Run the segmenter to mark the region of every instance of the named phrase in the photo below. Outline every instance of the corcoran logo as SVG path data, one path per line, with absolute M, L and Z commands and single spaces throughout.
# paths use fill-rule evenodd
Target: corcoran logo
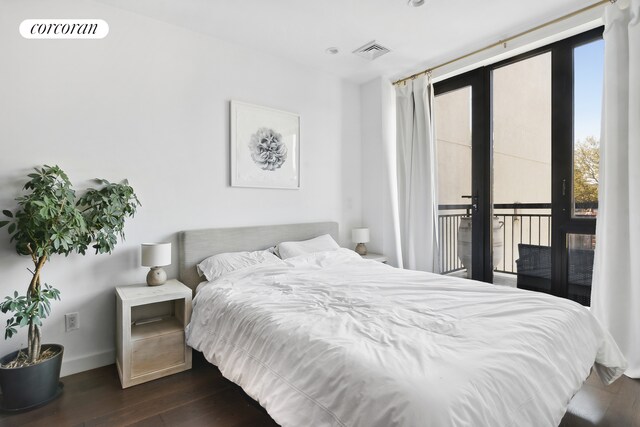
M 98 19 L 27 19 L 21 23 L 19 29 L 20 33 L 24 38 L 31 39 L 102 39 L 109 33 L 109 26 L 104 20 Z

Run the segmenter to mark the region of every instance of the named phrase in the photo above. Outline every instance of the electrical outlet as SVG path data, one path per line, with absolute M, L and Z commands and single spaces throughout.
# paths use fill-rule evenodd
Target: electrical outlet
M 79 313 L 75 312 L 77 313 L 71 313 L 65 314 L 65 328 L 66 332 L 67 332 L 79 329 Z

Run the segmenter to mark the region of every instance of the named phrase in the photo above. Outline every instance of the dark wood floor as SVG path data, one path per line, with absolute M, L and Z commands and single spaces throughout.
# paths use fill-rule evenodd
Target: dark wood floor
M 593 372 L 583 386 L 573 398 L 569 405 L 567 412 L 560 425 L 562 427 L 591 427 L 595 426 L 620 427 L 640 427 L 640 380 L 636 380 L 623 376 L 610 385 L 605 387 Z
M 260 406 L 242 392 L 239 387 L 224 379 L 215 367 L 205 362 L 199 353 L 194 353 L 194 366 L 192 370 L 123 390 L 114 365 L 85 372 L 64 378 L 65 389 L 61 397 L 41 408 L 21 414 L 0 414 L 0 426 L 148 426 L 152 427 L 171 426 L 260 427 L 277 425 Z M 603 387 L 593 374 L 572 401 L 567 414 L 561 423 L 562 427 L 608 426 L 613 427 L 640 427 L 640 381 L 624 377 L 608 387 Z
M 103 367 L 63 378 L 64 390 L 59 398 L 43 407 L 21 414 L 0 414 L 0 426 L 45 426 L 49 427 L 76 426 L 146 426 L 153 427 L 172 426 L 269 427 L 277 425 L 262 408 L 237 386 L 224 378 L 216 367 L 207 363 L 200 353 L 194 352 L 193 369 L 174 375 L 122 390 L 115 365 Z

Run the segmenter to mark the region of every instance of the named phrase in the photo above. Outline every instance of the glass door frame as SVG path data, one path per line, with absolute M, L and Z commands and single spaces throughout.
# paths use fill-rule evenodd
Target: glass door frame
M 574 128 L 574 80 L 575 76 L 574 67 L 574 48 L 601 39 L 605 27 L 599 27 L 594 29 L 560 41 L 553 45 L 558 52 L 556 61 L 552 69 L 552 93 L 557 97 L 552 101 L 557 104 L 557 116 L 554 112 L 552 141 L 554 141 L 552 160 L 552 202 L 556 212 L 552 217 L 552 293 L 557 296 L 568 297 L 569 289 L 568 267 L 569 263 L 568 234 L 595 234 L 596 226 L 596 218 L 579 218 L 573 216 Z
M 492 263 L 491 220 L 491 166 L 492 158 L 491 154 L 490 137 L 486 116 L 488 111 L 489 100 L 485 93 L 484 87 L 487 76 L 485 68 L 481 68 L 448 79 L 434 84 L 434 97 L 466 87 L 471 87 L 471 145 L 472 149 L 471 180 L 472 197 L 469 202 L 472 206 L 472 279 L 491 283 L 493 279 Z
M 493 149 L 492 72 L 497 69 L 547 52 L 551 53 L 551 204 L 551 293 L 557 296 L 568 297 L 568 234 L 595 234 L 596 219 L 573 217 L 572 210 L 574 123 L 574 69 L 573 52 L 575 48 L 602 38 L 604 27 L 599 27 L 588 31 L 518 55 L 511 58 L 452 77 L 434 84 L 434 96 L 470 86 L 472 91 L 472 195 L 477 197 L 470 204 L 477 204 L 472 221 L 472 278 L 491 283 L 493 279 L 492 226 L 492 187 Z
M 596 218 L 577 218 L 572 215 L 573 192 L 574 104 L 574 71 L 573 50 L 577 47 L 601 39 L 605 27 L 599 27 L 577 35 L 487 66 L 487 73 L 490 80 L 493 70 L 549 52 L 551 52 L 551 210 L 551 293 L 557 296 L 568 297 L 568 234 L 595 234 Z M 488 99 L 493 96 L 491 82 L 485 88 L 489 91 Z M 492 110 L 487 119 L 492 124 Z

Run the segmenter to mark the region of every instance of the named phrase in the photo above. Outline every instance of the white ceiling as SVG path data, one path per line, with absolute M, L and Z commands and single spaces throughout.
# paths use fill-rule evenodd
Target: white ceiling
M 427 0 L 421 8 L 408 7 L 406 0 L 133 0 L 100 0 L 101 2 L 199 32 L 243 46 L 261 51 L 329 72 L 358 83 L 364 82 L 380 75 L 402 77 L 423 68 L 432 66 L 591 4 L 595 0 Z M 355 56 L 350 52 L 372 40 L 390 49 L 391 53 L 371 61 Z M 337 55 L 326 55 L 325 48 L 336 46 L 341 50 Z

